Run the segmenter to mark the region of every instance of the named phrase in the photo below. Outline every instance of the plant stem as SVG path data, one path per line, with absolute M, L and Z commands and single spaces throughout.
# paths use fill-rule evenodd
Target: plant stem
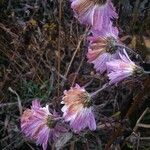
M 132 53 L 137 56 L 140 60 L 140 61 L 144 62 L 141 56 L 134 51 L 128 47 L 124 45 L 120 44 L 116 44 L 115 46 L 119 47 L 124 48 L 128 51 Z
M 144 71 L 144 74 L 150 74 L 150 71 Z
M 124 119 L 125 121 L 125 119 L 129 119 L 134 112 L 134 111 L 138 109 L 140 104 L 141 104 L 141 102 L 144 96 L 149 92 L 150 88 L 150 79 L 149 76 L 146 80 L 145 78 L 144 84 L 144 88 L 133 98 L 133 102 L 131 106 L 128 110 L 128 111 L 125 116 Z M 118 123 L 115 127 L 116 130 L 113 134 L 112 132 L 112 136 L 111 136 L 109 141 L 108 139 L 108 143 L 106 145 L 104 150 L 110 150 L 111 145 L 112 145 L 117 138 L 117 137 L 121 136 L 124 130 L 125 130 L 123 125 L 121 124 L 118 125 Z
M 58 41 L 58 61 L 57 68 L 59 74 L 60 72 L 60 67 L 61 59 L 60 55 L 61 49 L 61 26 L 62 12 L 62 1 L 64 0 L 60 0 L 59 3 L 59 29 L 58 33 L 59 31 L 58 36 L 59 36 Z M 60 77 L 58 73 L 57 80 L 58 86 L 57 91 L 59 97 L 60 94 Z
M 100 92 L 108 87 L 110 85 L 107 83 L 105 84 L 101 87 L 101 88 L 94 92 L 90 94 L 93 99 L 99 92 Z

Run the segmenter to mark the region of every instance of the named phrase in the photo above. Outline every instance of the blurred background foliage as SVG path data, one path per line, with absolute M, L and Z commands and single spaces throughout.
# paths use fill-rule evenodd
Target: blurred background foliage
M 42 102 L 51 104 L 59 111 L 60 106 L 59 104 L 63 90 L 74 84 L 76 82 L 82 85 L 84 85 L 92 80 L 94 81 L 91 86 L 87 88 L 91 92 L 106 82 L 106 79 L 96 74 L 92 66 L 86 62 L 85 56 L 87 49 L 87 43 L 83 37 L 86 30 L 73 16 L 69 0 L 0 0 L 0 80 L 0 93 L 0 149 L 4 150 L 31 149 L 40 149 L 33 144 L 26 141 L 20 132 L 19 119 L 19 112 L 17 104 L 17 97 L 7 89 L 10 87 L 19 95 L 23 109 L 24 109 L 30 105 L 33 98 L 40 98 Z M 150 0 L 113 0 L 119 14 L 119 20 L 115 22 L 120 31 L 120 36 L 122 41 L 141 55 L 145 62 L 150 63 Z M 104 91 L 97 99 L 96 103 L 97 105 L 106 104 L 106 108 L 101 109 L 98 113 L 98 118 L 105 122 L 113 120 L 106 119 L 104 116 L 110 116 L 116 114 L 124 114 L 132 103 L 132 99 L 137 90 L 141 88 L 140 84 L 133 85 L 128 84 L 128 87 L 120 85 L 118 94 L 116 87 Z M 89 133 L 77 139 L 77 136 L 74 140 L 79 142 L 71 143 L 71 147 L 79 147 L 81 150 L 84 147 L 94 150 L 102 148 L 107 142 L 110 131 L 105 130 L 93 134 Z M 127 128 L 126 132 L 123 136 L 124 139 L 129 136 L 135 123 L 143 111 L 149 104 L 143 102 L 139 111 L 134 114 L 134 120 L 131 119 L 131 125 L 127 123 Z M 133 137 L 128 144 L 124 144 L 125 149 L 134 149 L 137 145 L 137 138 Z M 140 142 L 139 149 L 150 149 L 147 141 Z M 123 142 L 120 137 L 115 146 L 119 149 Z M 147 130 L 145 131 L 141 130 L 140 133 L 144 132 L 144 136 L 150 136 L 146 134 Z M 114 119 L 117 120 L 122 116 L 119 115 Z M 146 95 L 143 101 L 148 99 L 148 95 Z M 145 119 L 149 120 L 150 116 L 146 116 Z M 66 147 L 70 147 L 69 143 Z M 112 128 L 108 129 L 112 131 Z

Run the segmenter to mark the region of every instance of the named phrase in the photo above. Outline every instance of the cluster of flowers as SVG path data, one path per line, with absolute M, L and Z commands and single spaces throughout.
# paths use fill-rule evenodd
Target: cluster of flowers
M 21 127 L 22 131 L 25 135 L 27 137 L 32 140 L 36 141 L 37 146 L 38 145 L 42 145 L 43 149 L 44 150 L 46 150 L 49 141 L 50 143 L 54 142 L 64 133 L 68 132 L 69 129 L 65 122 L 70 122 L 70 127 L 74 133 L 78 133 L 87 127 L 91 130 L 96 130 L 96 123 L 94 115 L 92 111 L 93 108 L 91 104 L 91 95 L 83 88 L 82 88 L 77 83 L 75 87 L 71 87 L 69 91 L 64 91 L 64 95 L 61 103 L 65 105 L 62 108 L 63 116 L 61 117 L 54 111 L 50 111 L 48 105 L 45 106 L 47 107 L 42 107 L 40 104 L 39 100 L 34 100 L 32 103 L 31 109 L 26 109 L 23 113 L 21 117 Z
M 88 61 L 93 64 L 96 71 L 102 74 L 106 72 L 109 78 L 109 84 L 115 84 L 132 75 L 140 75 L 144 72 L 142 68 L 134 63 L 129 57 L 126 51 L 123 47 L 119 47 L 120 43 L 121 43 L 118 36 L 118 31 L 117 27 L 113 26 L 112 20 L 118 18 L 118 14 L 116 12 L 111 0 L 71 0 L 71 6 L 74 12 L 75 16 L 81 23 L 92 27 L 90 31 L 91 35 L 88 37 L 89 43 L 88 51 L 87 55 Z M 43 149 L 46 150 L 48 143 L 48 141 L 53 142 L 62 134 L 65 132 L 68 132 L 69 128 L 65 126 L 65 122 L 70 122 L 70 127 L 73 132 L 78 133 L 88 127 L 91 130 L 96 130 L 96 123 L 93 111 L 92 102 L 91 104 L 92 95 L 87 92 L 84 88 L 76 84 L 75 87 L 71 87 L 68 91 L 64 91 L 64 95 L 61 102 L 64 106 L 62 108 L 63 115 L 61 118 L 54 110 L 53 114 L 49 109 L 47 104 L 45 108 L 41 106 L 38 100 L 33 101 L 31 109 L 26 109 L 21 117 L 21 128 L 26 137 L 35 140 L 37 144 L 42 145 Z

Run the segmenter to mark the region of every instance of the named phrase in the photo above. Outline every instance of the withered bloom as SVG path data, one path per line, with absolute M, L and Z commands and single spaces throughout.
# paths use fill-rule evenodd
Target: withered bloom
M 124 54 L 119 54 L 121 59 L 117 59 L 109 62 L 107 62 L 107 68 L 109 73 L 108 76 L 110 80 L 109 84 L 115 84 L 129 77 L 130 76 L 138 76 L 143 74 L 144 72 L 143 68 L 139 66 L 138 66 L 132 61 L 131 60 L 125 50 L 124 49 Z
M 72 3 L 71 6 L 75 14 L 75 16 L 82 24 L 91 25 L 94 30 L 102 30 L 103 27 L 105 27 L 110 24 L 111 19 L 119 17 L 118 16 L 118 14 L 117 14 L 113 5 L 111 1 L 112 0 L 71 0 Z
M 115 45 L 119 42 L 118 35 L 118 30 L 117 28 L 112 26 L 112 23 L 110 23 L 108 27 L 103 29 L 101 32 L 97 32 L 95 31 L 93 32 L 93 36 L 89 37 L 89 41 L 90 41 L 88 49 L 87 58 L 88 58 L 88 62 L 94 64 L 94 68 L 95 68 L 97 72 L 101 73 L 101 74 L 105 72 L 107 68 L 106 66 L 106 62 L 108 62 L 119 57 L 117 49 Z
M 70 90 L 66 91 L 64 91 L 64 95 L 63 99 L 62 104 L 64 104 L 63 109 L 62 107 L 63 116 L 65 120 L 65 121 L 70 122 L 70 125 L 74 132 L 78 133 L 87 127 L 91 130 L 95 130 L 96 128 L 96 124 L 93 112 L 92 113 L 91 99 L 89 94 L 85 89 L 81 87 L 80 87 L 77 83 L 75 87 L 71 87 Z
M 26 109 L 21 117 L 21 127 L 22 131 L 25 135 L 27 137 L 33 140 L 35 140 L 37 145 L 42 145 L 43 149 L 44 150 L 46 150 L 48 144 L 48 140 L 49 141 L 53 142 L 54 141 L 58 138 L 61 133 L 66 131 L 66 128 L 62 125 L 59 124 L 58 121 L 59 116 L 58 116 L 55 111 L 52 115 L 49 111 L 48 106 L 47 104 L 46 107 L 41 107 L 40 102 L 36 100 L 32 102 L 32 106 L 31 109 Z

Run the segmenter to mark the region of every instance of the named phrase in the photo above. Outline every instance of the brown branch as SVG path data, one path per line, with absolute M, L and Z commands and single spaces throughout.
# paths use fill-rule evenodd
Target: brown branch
M 127 113 L 124 118 L 124 119 L 128 119 L 133 113 L 134 111 L 138 109 L 139 106 L 141 101 L 142 101 L 142 99 L 144 96 L 145 95 L 149 92 L 150 88 L 150 78 L 148 77 L 144 82 L 144 86 L 143 84 L 144 88 L 133 98 L 133 102 Z M 120 125 L 116 125 L 116 131 L 114 131 L 114 132 L 110 138 L 110 139 L 106 145 L 105 148 L 105 150 L 110 150 L 110 147 L 116 139 L 117 137 L 121 136 L 124 130 L 124 128 L 122 124 L 118 124 Z
M 14 38 L 18 39 L 18 35 L 14 33 L 8 28 L 6 28 L 4 24 L 0 23 L 0 28 L 4 30 L 4 31 L 12 36 L 12 38 Z
M 79 40 L 76 50 L 74 52 L 70 62 L 67 70 L 65 74 L 65 76 L 66 78 L 70 70 L 70 68 L 77 53 L 80 48 L 82 42 L 84 38 L 84 36 L 82 36 Z
M 79 67 L 78 67 L 75 75 L 72 82 L 71 86 L 73 86 L 76 80 L 77 76 L 77 75 L 79 72 L 83 63 L 84 59 L 83 57 L 79 65 Z
M 80 47 L 87 34 L 88 30 L 89 32 L 89 28 L 88 26 L 85 30 L 84 34 L 82 35 L 81 36 L 79 39 L 77 46 L 74 52 L 68 67 L 66 72 L 64 76 L 65 76 L 66 79 L 67 77 L 69 72 L 72 64 L 77 53 L 80 49 Z
M 139 126 L 138 126 L 141 121 L 145 115 L 149 110 L 148 106 L 137 121 L 135 127 L 133 129 L 134 132 L 136 132 Z
M 62 11 L 62 1 L 64 0 L 60 0 L 59 3 L 59 32 L 58 45 L 58 66 L 57 64 L 58 73 L 60 73 L 60 66 L 61 60 L 60 56 L 61 48 L 60 50 L 61 44 L 61 25 Z M 57 91 L 59 97 L 60 93 L 60 91 L 59 93 L 60 89 L 59 85 L 60 81 L 60 76 L 58 75 L 57 77 L 58 81 L 57 79 L 58 84 L 58 88 Z
M 137 126 L 142 128 L 146 128 L 150 129 L 150 124 L 146 124 L 141 123 L 137 124 Z
M 18 104 L 19 111 L 20 113 L 20 117 L 22 115 L 23 109 L 21 102 L 20 97 L 16 91 L 15 91 L 10 87 L 9 86 L 8 90 L 17 96 Z

